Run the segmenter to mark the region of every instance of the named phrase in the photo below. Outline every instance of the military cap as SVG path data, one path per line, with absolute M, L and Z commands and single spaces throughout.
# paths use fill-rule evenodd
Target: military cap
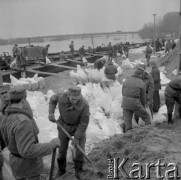
M 73 86 L 69 88 L 69 95 L 76 97 L 80 97 L 81 95 L 81 88 L 77 86 Z
M 4 85 L 0 86 L 0 94 L 5 93 L 3 92 L 8 92 L 10 90 L 11 86 L 7 84 L 8 85 Z
M 18 91 L 13 89 L 11 89 L 9 93 L 9 99 L 12 100 L 20 100 L 27 96 L 26 90 L 24 89 Z
M 136 65 L 136 69 L 141 69 L 139 70 L 145 71 L 146 69 L 146 65 L 144 64 L 140 64 L 142 63 Z

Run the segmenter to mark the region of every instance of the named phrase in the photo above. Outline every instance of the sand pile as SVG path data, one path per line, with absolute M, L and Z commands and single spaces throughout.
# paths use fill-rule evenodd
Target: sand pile
M 120 163 L 123 158 L 129 158 L 127 162 L 124 167 L 125 171 L 129 174 L 130 171 L 133 170 L 132 163 L 140 163 L 143 168 L 143 174 L 145 174 L 145 163 L 157 163 L 159 159 L 164 163 L 177 163 L 179 169 L 181 166 L 181 158 L 179 155 L 181 152 L 181 144 L 177 144 L 181 141 L 179 138 L 181 138 L 181 133 L 177 131 L 176 127 L 181 126 L 181 121 L 176 123 L 170 130 L 170 126 L 166 124 L 160 125 L 160 128 L 151 126 L 140 127 L 132 130 L 122 135 L 116 135 L 108 140 L 105 141 L 100 144 L 91 152 L 90 156 L 93 161 L 96 162 L 97 166 L 101 168 L 101 170 L 105 172 L 105 175 L 108 171 L 108 159 L 111 155 L 112 158 L 120 158 Z M 151 168 L 151 179 L 156 180 L 156 173 L 155 168 Z M 163 176 L 168 168 L 166 165 L 166 168 L 162 168 L 161 172 Z M 120 179 L 126 179 L 120 175 Z M 135 175 L 139 175 L 136 172 Z

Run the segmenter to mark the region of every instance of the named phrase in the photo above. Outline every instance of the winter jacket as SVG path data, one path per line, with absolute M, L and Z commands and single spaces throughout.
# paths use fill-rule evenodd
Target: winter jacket
M 102 62 L 102 59 L 97 59 L 94 63 L 94 69 L 98 69 L 98 70 L 102 69 L 105 63 L 106 62 Z
M 146 100 L 146 86 L 142 79 L 141 79 L 137 76 L 136 75 L 132 75 L 124 81 L 122 88 L 122 93 L 123 97 L 122 102 L 122 107 L 123 109 L 138 110 L 142 109 L 142 106 L 145 106 Z
M 118 71 L 117 72 L 117 68 L 111 61 L 109 62 L 108 63 L 105 68 L 104 72 L 106 76 L 107 79 L 116 80 L 116 76 L 115 75 Z
M 41 53 L 43 57 L 46 57 L 48 54 L 48 48 L 50 47 L 46 46 L 42 48 Z
M 20 56 L 22 52 L 21 48 L 18 46 L 14 46 L 13 49 L 13 55 L 16 56 Z
M 167 96 L 176 97 L 180 96 L 178 95 L 181 94 L 181 75 L 179 76 L 178 76 L 174 79 L 170 81 L 167 85 L 165 89 L 165 95 Z
M 146 71 L 143 79 L 143 80 L 146 85 L 146 102 L 149 102 L 147 101 L 152 102 L 153 100 L 154 87 L 154 83 L 151 75 L 149 75 Z
M 147 56 L 147 55 L 151 55 L 152 53 L 152 49 L 149 47 L 146 48 L 146 58 Z
M 108 54 L 112 55 L 113 51 L 113 48 L 111 44 L 110 44 L 107 46 L 107 50 Z
M 82 46 L 79 50 L 79 54 L 82 55 L 83 55 L 87 52 L 86 51 Z
M 36 124 L 36 123 L 28 112 L 23 110 L 19 108 L 9 106 L 9 107 L 6 108 L 5 113 L 0 122 L 0 132 L 4 140 L 6 145 L 10 152 L 10 158 L 9 160 L 13 175 L 19 177 L 30 177 L 38 175 L 42 172 L 44 167 L 42 157 L 51 154 L 53 149 L 50 143 L 38 143 L 38 136 L 39 130 Z
M 74 52 L 74 45 L 72 44 L 69 45 L 70 51 L 70 52 Z
M 82 97 L 78 103 L 79 104 L 73 105 L 72 105 L 68 97 L 68 93 L 66 92 L 64 93 L 59 93 L 55 94 L 50 98 L 49 107 L 49 114 L 53 114 L 57 105 L 58 103 L 58 105 L 60 116 L 58 120 L 65 128 L 71 135 L 78 139 L 84 135 L 88 125 L 89 121 L 89 114 L 90 116 L 89 110 L 89 106 L 87 101 Z
M 157 66 L 153 67 L 152 66 L 152 71 L 150 73 L 152 76 L 154 83 L 154 91 L 159 91 L 160 88 L 161 90 L 161 85 L 160 80 L 161 82 L 160 77 L 160 71 Z

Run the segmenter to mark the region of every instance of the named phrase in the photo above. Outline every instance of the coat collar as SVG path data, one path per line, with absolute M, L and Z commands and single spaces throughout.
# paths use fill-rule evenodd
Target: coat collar
M 62 95 L 62 99 L 61 97 L 60 102 L 65 104 L 69 104 L 71 106 L 66 110 L 70 110 L 74 108 L 79 111 L 81 111 L 83 108 L 85 106 L 83 97 L 81 97 L 81 98 L 77 104 L 71 104 L 71 103 L 68 97 L 68 93 L 66 92 Z
M 24 114 L 30 118 L 31 120 L 33 118 L 31 114 L 27 111 L 20 108 L 8 106 L 5 111 L 5 114 L 9 115 L 8 114 L 16 113 L 20 113 Z

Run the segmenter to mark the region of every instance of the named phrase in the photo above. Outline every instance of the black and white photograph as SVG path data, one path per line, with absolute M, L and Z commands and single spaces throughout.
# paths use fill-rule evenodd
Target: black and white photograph
M 0 180 L 106 180 L 113 179 L 117 180 L 136 179 L 158 180 L 181 179 L 181 0 L 0 0 L 0 140 Z

